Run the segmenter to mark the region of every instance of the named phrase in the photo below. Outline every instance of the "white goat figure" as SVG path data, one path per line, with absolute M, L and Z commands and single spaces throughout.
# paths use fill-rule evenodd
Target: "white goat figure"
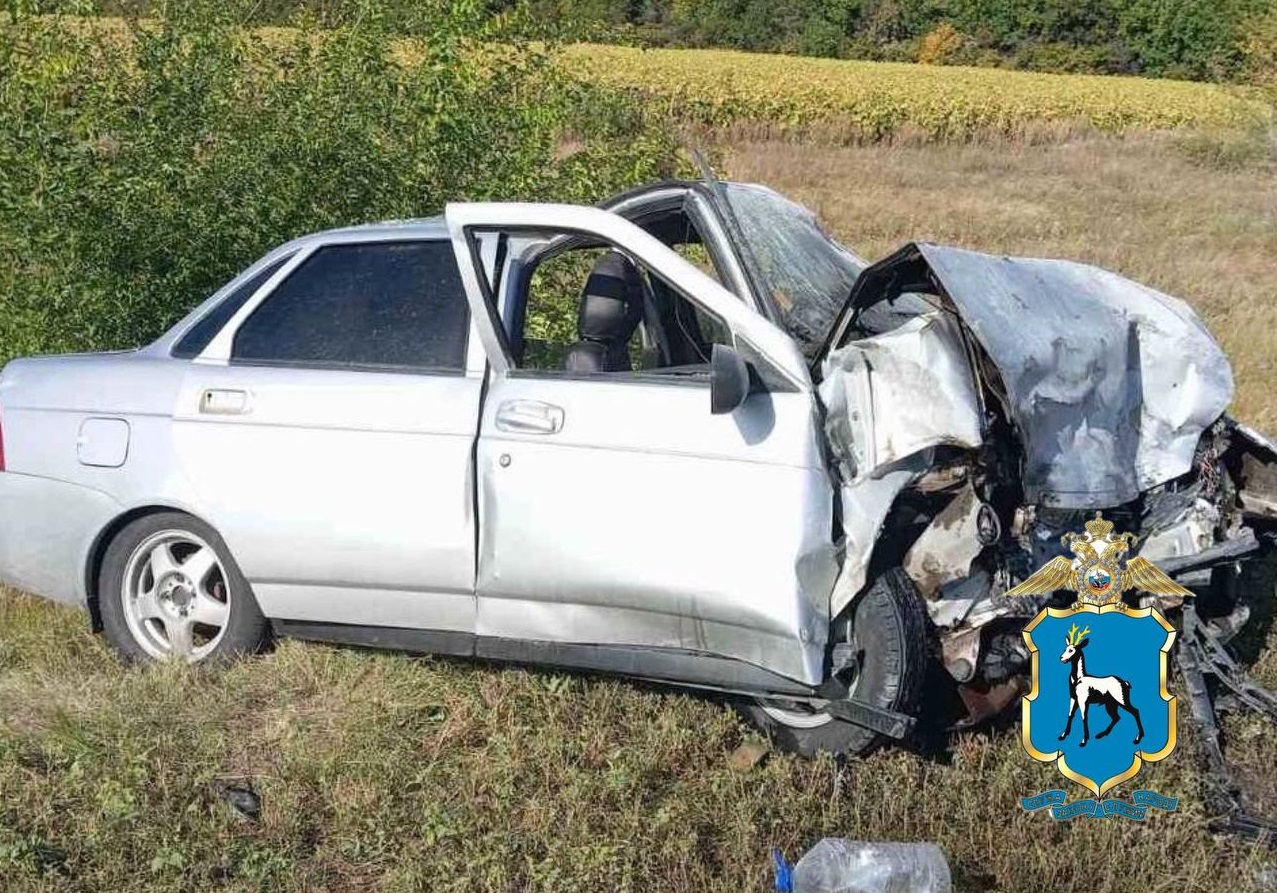
M 1099 704 L 1104 706 L 1110 718 L 1110 724 L 1095 736 L 1099 739 L 1107 736 L 1119 720 L 1119 708 L 1127 711 L 1135 720 L 1138 731 L 1133 743 L 1138 745 L 1143 738 L 1144 732 L 1139 712 L 1130 701 L 1130 682 L 1116 676 L 1099 677 L 1087 675 L 1084 663 L 1083 650 L 1089 642 L 1089 626 L 1079 632 L 1075 623 L 1066 637 L 1066 647 L 1059 660 L 1072 664 L 1069 679 L 1070 700 L 1068 720 L 1059 740 L 1065 740 L 1070 732 L 1075 712 L 1080 709 L 1083 728 L 1083 736 L 1079 746 L 1085 746 L 1089 740 L 1088 705 Z

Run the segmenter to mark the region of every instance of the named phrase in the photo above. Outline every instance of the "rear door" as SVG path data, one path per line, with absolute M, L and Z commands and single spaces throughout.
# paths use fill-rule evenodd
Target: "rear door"
M 481 653 L 595 665 L 658 676 L 658 662 L 674 653 L 725 657 L 811 684 L 821 679 L 831 574 L 832 491 L 821 461 L 810 381 L 803 361 L 789 338 L 656 239 L 614 214 L 590 207 L 511 205 L 449 205 L 446 214 L 474 315 L 491 364 L 476 450 L 479 524 L 477 633 Z M 542 249 L 566 240 L 623 253 L 686 305 L 685 324 L 697 315 L 705 333 L 747 355 L 769 385 L 726 416 L 710 414 L 709 363 L 580 374 L 532 364 L 509 349 L 527 325 L 528 265 Z M 483 259 L 493 254 L 506 258 L 496 279 L 486 274 Z
M 222 533 L 269 617 L 312 623 L 427 628 L 467 634 L 473 632 L 475 536 L 472 452 L 478 417 L 483 365 L 451 244 L 438 230 L 405 231 L 329 235 L 307 244 L 249 297 L 189 367 L 174 424 L 177 452 L 210 522 Z

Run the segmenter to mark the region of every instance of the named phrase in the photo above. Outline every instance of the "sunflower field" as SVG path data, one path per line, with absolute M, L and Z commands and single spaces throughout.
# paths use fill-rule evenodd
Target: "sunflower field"
M 1271 108 L 1253 92 L 1212 84 L 1139 78 L 1051 74 L 990 69 L 822 59 L 715 50 L 644 49 L 611 45 L 577 44 L 566 48 L 563 63 L 592 81 L 626 89 L 642 101 L 660 103 L 675 119 L 719 129 L 742 124 L 764 126 L 772 131 L 805 133 L 827 130 L 855 139 L 878 140 L 909 131 L 936 140 L 962 140 L 989 133 L 1018 136 L 1046 125 L 1079 126 L 1107 133 L 1188 128 L 1253 130 L 1271 123 Z

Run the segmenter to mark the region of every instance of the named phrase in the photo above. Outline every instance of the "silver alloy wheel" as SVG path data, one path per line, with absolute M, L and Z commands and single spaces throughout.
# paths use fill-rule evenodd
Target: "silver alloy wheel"
M 159 659 L 175 655 L 195 663 L 208 656 L 221 640 L 229 623 L 231 594 L 226 574 L 212 547 L 196 534 L 180 529 L 158 531 L 144 540 L 133 550 L 126 564 L 121 594 L 126 623 L 133 638 L 148 655 Z
M 802 706 L 795 704 L 793 710 L 776 706 L 776 702 L 769 703 L 758 699 L 758 705 L 766 715 L 779 724 L 798 730 L 810 730 L 820 728 L 834 721 L 833 716 L 824 710 L 825 701 L 814 701 Z M 858 672 L 848 683 L 848 696 L 854 695 L 860 686 L 860 676 Z
M 822 727 L 833 721 L 832 715 L 827 712 L 816 712 L 812 710 L 786 710 L 759 700 L 759 707 L 770 717 L 777 722 L 790 728 L 805 730 L 813 729 Z

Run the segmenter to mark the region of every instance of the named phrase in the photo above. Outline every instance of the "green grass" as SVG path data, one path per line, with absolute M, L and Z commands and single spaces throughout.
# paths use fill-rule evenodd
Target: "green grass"
M 768 847 L 778 845 L 793 857 L 822 836 L 936 840 L 949 855 L 960 890 L 1247 890 L 1265 858 L 1259 850 L 1205 835 L 1192 761 L 1183 753 L 1147 771 L 1140 783 L 1182 798 L 1181 811 L 1136 825 L 1086 821 L 1065 824 L 1022 812 L 1017 798 L 1059 783 L 1055 772 L 1025 758 L 1013 728 L 963 735 L 938 758 L 891 749 L 838 770 L 830 760 L 807 761 L 775 753 L 752 771 L 733 770 L 728 757 L 753 734 L 720 702 L 607 681 L 287 642 L 271 654 L 217 670 L 168 665 L 128 668 L 119 664 L 78 612 L 8 591 L 0 593 L 0 887 L 6 891 L 327 890 L 588 890 L 759 891 L 770 889 Z M 218 795 L 219 784 L 251 776 L 265 806 L 259 825 L 237 819 Z M 1243 724 L 1270 764 L 1277 755 L 1267 731 Z

